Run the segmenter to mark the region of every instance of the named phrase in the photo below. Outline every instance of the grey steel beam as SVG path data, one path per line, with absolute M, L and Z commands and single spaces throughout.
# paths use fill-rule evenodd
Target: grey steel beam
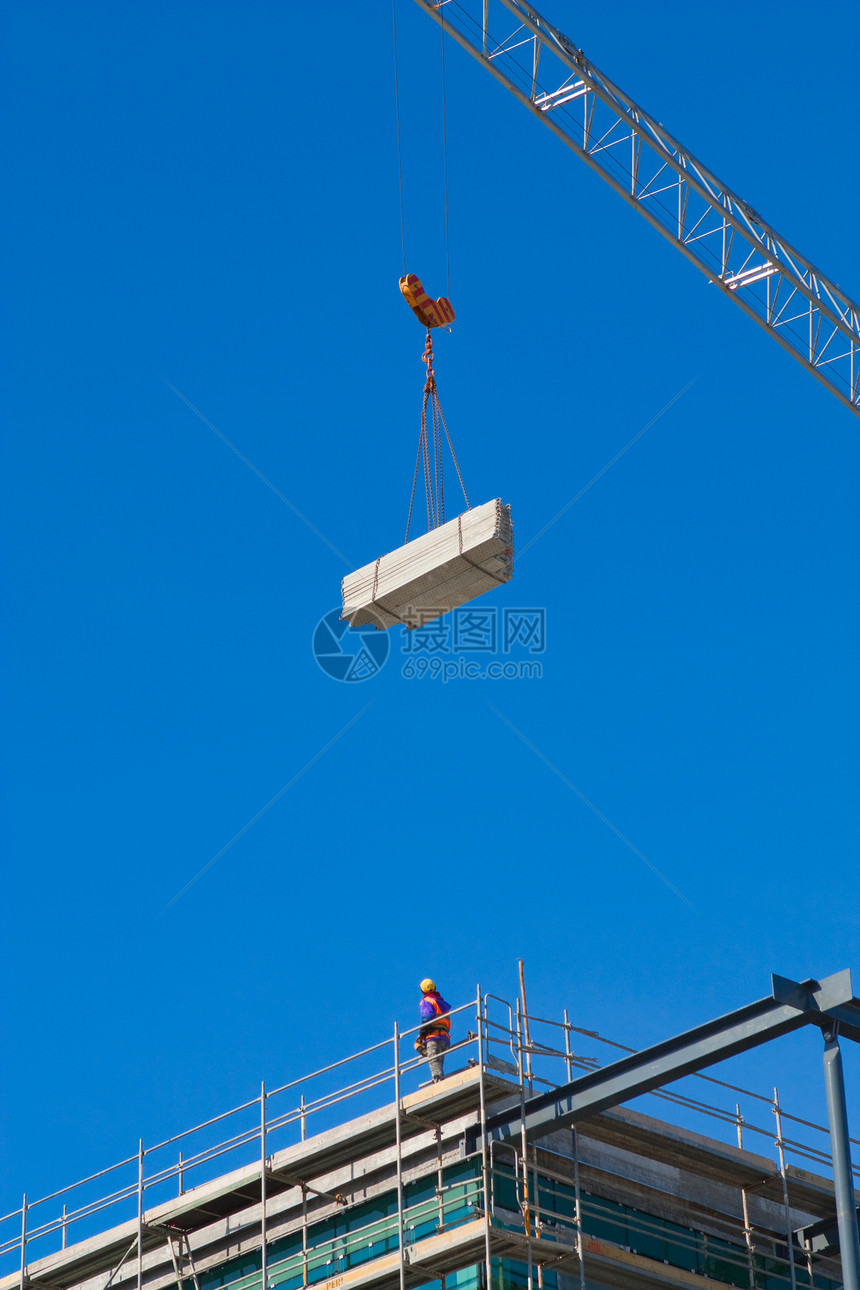
M 523 0 L 416 0 L 419 6 L 567 146 L 743 310 L 856 415 L 860 416 L 860 307 L 663 127 L 594 65 L 575 44 Z
M 810 1014 L 807 1020 L 826 1030 L 831 1030 L 833 1021 L 839 1022 L 839 1033 L 860 1043 L 860 1001 L 853 997 L 850 971 L 846 969 L 826 979 L 820 983 L 813 981 L 796 983 L 777 975 L 772 975 L 772 995 L 778 1002 L 792 1005 Z
M 818 982 L 811 980 L 799 983 L 774 975 L 771 995 L 646 1049 L 623 1058 L 600 1070 L 592 1071 L 563 1086 L 527 1100 L 522 1109 L 514 1108 L 491 1117 L 486 1124 L 489 1140 L 519 1140 L 524 1129 L 527 1138 L 539 1137 L 663 1086 L 675 1080 L 809 1024 L 832 1028 L 833 1016 L 846 1017 L 848 1024 L 844 1033 L 855 1030 L 860 1034 L 860 1001 L 853 997 L 850 972 L 844 971 Z

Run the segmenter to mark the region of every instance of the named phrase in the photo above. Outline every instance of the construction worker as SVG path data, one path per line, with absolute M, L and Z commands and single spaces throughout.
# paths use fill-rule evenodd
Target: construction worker
M 434 1083 L 440 1082 L 444 1077 L 443 1065 L 445 1052 L 450 1045 L 450 1020 L 447 1015 L 450 1011 L 450 1006 L 437 991 L 435 983 L 432 979 L 426 978 L 420 984 L 422 998 L 419 1009 L 422 1025 L 415 1043 L 416 1051 L 429 1058 L 430 1072 Z

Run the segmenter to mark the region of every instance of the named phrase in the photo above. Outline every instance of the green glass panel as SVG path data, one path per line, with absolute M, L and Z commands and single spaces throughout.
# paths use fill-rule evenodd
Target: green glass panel
M 631 1226 L 629 1233 L 629 1242 L 632 1252 L 656 1260 L 668 1262 L 668 1243 L 662 1234 L 649 1232 L 645 1230 L 638 1230 L 635 1226 Z
M 582 1191 L 583 1230 L 587 1235 L 628 1248 L 647 1258 L 697 1272 L 725 1285 L 748 1286 L 747 1252 L 742 1240 L 734 1242 L 713 1237 Z M 397 1195 L 393 1190 L 382 1197 L 347 1210 L 308 1227 L 308 1280 L 313 1284 L 397 1249 Z M 409 1241 L 419 1241 L 436 1232 L 441 1221 L 447 1229 L 474 1216 L 476 1206 L 482 1207 L 480 1166 L 474 1161 L 463 1161 L 444 1169 L 441 1197 L 437 1193 L 437 1175 L 407 1185 L 404 1195 L 404 1220 Z M 572 1227 L 576 1218 L 574 1186 L 539 1174 L 535 1200 L 546 1229 Z M 199 1276 L 200 1290 L 259 1290 L 260 1252 L 229 1261 Z M 303 1285 L 300 1232 L 272 1243 L 269 1253 L 270 1279 L 279 1290 L 298 1290 Z M 755 1258 L 755 1290 L 789 1290 L 789 1271 L 785 1258 L 759 1254 Z M 512 1168 L 496 1163 L 493 1176 L 495 1205 L 516 1215 L 521 1211 L 517 1184 Z M 527 1268 L 511 1261 L 494 1261 L 493 1290 L 519 1290 L 527 1284 Z M 445 1290 L 481 1290 L 484 1281 L 482 1264 L 446 1276 Z M 839 1283 L 816 1272 L 811 1287 L 804 1263 L 799 1259 L 796 1278 L 799 1290 L 839 1290 Z M 543 1279 L 544 1290 L 557 1290 L 557 1274 L 546 1268 Z M 442 1290 L 439 1281 L 427 1283 L 428 1290 Z M 193 1284 L 185 1279 L 182 1290 L 194 1290 Z M 522 1226 L 521 1220 L 510 1219 L 510 1227 Z
M 528 1268 L 527 1264 L 509 1260 L 493 1260 L 492 1269 L 492 1290 L 525 1290 L 528 1284 Z M 543 1275 L 544 1290 L 557 1290 L 558 1281 L 556 1271 L 549 1269 L 545 1269 Z M 533 1285 L 537 1287 L 537 1273 L 533 1272 Z
M 595 1238 L 609 1241 L 616 1244 L 627 1245 L 627 1235 L 626 1216 L 623 1211 L 623 1207 L 589 1197 L 582 1202 L 582 1226 L 585 1233 Z
M 517 1190 L 517 1185 L 512 1172 L 496 1168 L 493 1175 L 493 1188 L 495 1205 L 518 1213 L 520 1207 Z

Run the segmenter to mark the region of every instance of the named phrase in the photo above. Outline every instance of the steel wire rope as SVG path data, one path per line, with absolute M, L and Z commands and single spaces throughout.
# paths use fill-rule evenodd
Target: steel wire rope
M 424 471 L 425 496 L 428 512 L 428 528 L 434 527 L 430 522 L 431 508 L 428 475 L 426 420 L 426 411 L 428 396 L 428 392 L 425 387 L 422 409 L 418 448 L 410 498 L 404 544 L 408 543 L 419 469 L 423 461 Z
M 449 431 L 439 402 L 432 365 L 432 343 L 428 329 L 425 359 L 428 363 L 428 377 L 425 385 L 419 443 L 412 483 L 404 544 L 408 542 L 419 470 L 423 461 L 428 523 L 430 531 L 444 522 L 444 479 L 442 429 L 445 433 L 467 509 L 471 509 Z M 440 44 L 444 223 L 447 294 L 450 298 L 450 252 L 447 147 L 447 114 L 445 60 L 445 14 L 440 12 Z M 396 21 L 396 0 L 392 0 L 392 18 L 395 86 L 395 105 L 403 272 L 405 277 L 406 272 L 402 153 L 400 124 Z M 429 437 L 427 431 L 427 407 L 430 402 L 433 443 L 433 461 L 431 466 Z
M 494 41 L 487 32 L 487 47 L 494 46 L 493 54 L 502 54 L 520 75 L 522 92 L 531 100 L 531 87 L 533 83 L 535 92 L 549 93 L 545 86 L 509 52 L 502 48 L 524 27 L 521 23 L 517 29 L 501 43 Z M 802 357 L 808 345 L 808 337 L 795 330 L 788 322 L 782 324 L 775 322 L 766 324 L 775 336 L 785 335 L 791 338 L 791 350 Z M 660 222 L 665 229 L 677 220 L 677 212 L 656 197 L 646 195 L 647 207 L 644 199 L 637 199 L 637 205 L 641 205 L 643 209 L 657 209 L 664 218 Z M 448 0 L 448 7 L 456 10 L 461 16 L 463 28 L 471 28 L 483 38 L 483 28 L 456 0 Z M 614 166 L 616 177 L 632 178 L 632 171 L 619 161 L 615 155 L 605 151 L 603 164 L 607 170 Z M 700 263 L 704 262 L 707 256 L 715 267 L 714 278 L 719 281 L 721 277 L 719 270 L 721 264 L 719 256 L 707 245 L 701 244 L 696 254 L 701 257 Z M 581 124 L 569 109 L 562 105 L 552 111 L 555 118 L 561 118 L 579 128 Z M 753 293 L 750 288 L 746 288 L 747 294 L 753 296 L 752 307 L 766 312 L 767 306 L 760 294 Z M 836 371 L 834 377 L 848 392 L 849 403 L 853 400 L 853 392 L 845 378 L 840 372 Z M 618 122 L 625 123 L 625 118 L 595 94 L 596 100 L 609 111 L 615 113 Z M 643 142 L 658 158 L 662 155 L 646 136 L 638 135 Z M 690 188 L 705 205 L 717 215 L 719 211 L 695 190 Z M 797 291 L 798 287 L 792 283 L 791 278 L 785 273 L 785 281 L 791 291 Z M 749 246 L 751 242 L 741 233 L 744 246 Z M 784 272 L 785 266 L 780 262 L 780 273 Z M 804 301 L 809 299 L 801 291 Z M 800 317 L 806 318 L 808 313 L 804 312 Z M 679 246 L 684 246 L 683 242 L 678 240 Z M 763 255 L 765 249 L 759 248 Z M 673 191 L 676 186 L 671 184 Z M 568 131 L 573 139 L 573 133 Z M 757 249 L 752 245 L 751 250 Z M 531 38 L 526 43 L 531 43 Z
M 402 263 L 402 270 L 404 277 L 406 274 L 405 237 L 405 222 L 404 217 L 401 139 L 399 104 L 396 19 L 396 0 L 392 0 L 393 55 L 394 65 L 395 110 L 398 174 L 401 233 Z
M 443 464 L 441 446 L 441 432 L 439 424 L 438 407 L 438 399 L 434 388 L 431 398 L 431 406 L 433 430 L 434 456 L 434 468 L 436 484 L 436 508 L 437 524 L 444 524 L 444 493 Z
M 445 216 L 445 240 L 447 297 L 450 298 L 449 210 L 448 189 L 446 105 L 445 54 L 445 28 L 444 7 L 440 7 L 441 84 L 442 115 L 443 175 L 444 212 Z
M 422 407 L 421 427 L 412 484 L 404 544 L 408 542 L 419 470 L 423 466 L 423 470 L 428 517 L 428 528 L 432 529 L 444 522 L 444 489 L 443 480 L 442 429 L 445 436 L 468 511 L 471 507 L 459 465 L 435 385 L 435 380 L 431 389 L 425 389 Z M 427 409 L 430 404 L 433 429 L 434 462 L 431 468 L 427 427 Z M 434 479 L 438 483 L 434 489 Z
M 413 510 L 416 485 L 421 458 L 421 453 L 422 445 L 420 437 L 419 440 L 419 445 L 412 485 L 404 544 L 408 543 L 409 537 L 409 532 Z
M 467 511 L 471 508 L 449 430 L 441 407 L 432 362 L 432 340 L 428 329 L 426 346 L 423 358 L 429 367 L 423 393 L 421 424 L 418 450 L 413 478 L 404 544 L 408 541 L 413 511 L 418 472 L 423 462 L 428 516 L 428 531 L 445 523 L 444 487 L 443 429 L 466 505 Z M 430 405 L 434 461 L 430 462 L 430 438 L 427 428 L 427 411 Z
M 461 489 L 462 489 L 467 510 L 472 509 L 467 495 L 449 431 L 437 395 L 436 399 L 439 415 L 445 434 L 457 474 Z

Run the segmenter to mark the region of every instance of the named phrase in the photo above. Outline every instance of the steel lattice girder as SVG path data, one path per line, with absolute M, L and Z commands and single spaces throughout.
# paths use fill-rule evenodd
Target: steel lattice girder
M 416 0 L 417 4 L 711 280 L 859 417 L 860 413 L 860 307 L 762 219 L 750 205 L 732 191 L 594 65 L 567 37 L 521 0 Z M 512 16 L 518 25 L 500 41 L 496 35 L 509 30 Z
M 839 1034 L 860 1043 L 860 1000 L 853 997 L 850 972 L 846 970 L 820 981 L 797 983 L 778 976 L 772 976 L 772 995 L 651 1047 L 625 1057 L 603 1069 L 589 1072 L 568 1084 L 526 1100 L 522 1108 L 516 1107 L 489 1118 L 486 1127 L 488 1140 L 520 1140 L 524 1126 L 527 1138 L 538 1137 L 576 1122 L 808 1024 L 815 1024 L 825 1031 L 838 1027 Z M 475 1150 L 476 1140 L 466 1146 Z

